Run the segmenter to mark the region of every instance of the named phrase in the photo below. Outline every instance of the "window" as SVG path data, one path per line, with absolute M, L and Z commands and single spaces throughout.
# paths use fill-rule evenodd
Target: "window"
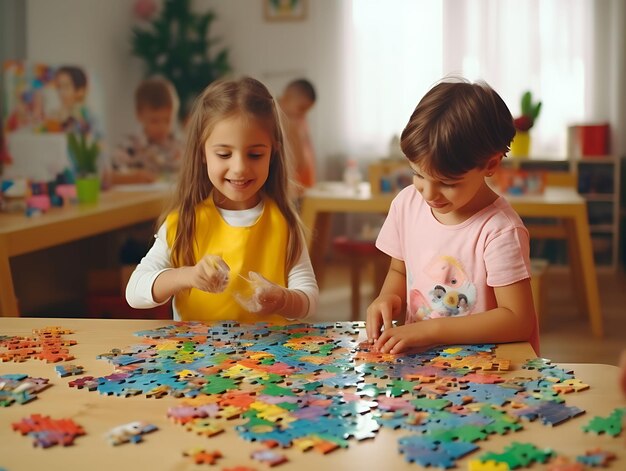
M 520 113 L 520 101 L 524 90 L 532 90 L 534 98 L 543 101 L 542 112 L 532 132 L 533 141 L 532 154 L 542 156 L 564 156 L 566 148 L 566 128 L 570 123 L 593 119 L 608 120 L 609 116 L 598 116 L 594 103 L 595 89 L 604 77 L 594 72 L 594 3 L 590 0 L 495 0 L 473 1 L 437 0 L 422 1 L 406 0 L 354 0 L 344 5 L 344 73 L 342 117 L 344 134 L 349 152 L 367 157 L 379 157 L 386 154 L 392 136 L 401 132 L 418 101 L 438 80 L 447 75 L 461 75 L 471 80 L 484 79 L 502 96 L 514 117 Z

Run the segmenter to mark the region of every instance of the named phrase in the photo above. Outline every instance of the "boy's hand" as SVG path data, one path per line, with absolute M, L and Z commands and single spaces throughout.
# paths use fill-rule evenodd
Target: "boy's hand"
M 248 298 L 239 293 L 233 293 L 234 299 L 247 311 L 259 314 L 272 314 L 282 310 L 285 305 L 287 296 L 286 289 L 273 283 L 265 278 L 257 272 L 250 271 L 248 281 L 252 289 L 252 295 Z
M 421 351 L 435 346 L 429 339 L 429 328 L 435 325 L 435 320 L 430 320 L 426 322 L 421 321 L 384 330 L 378 339 L 373 345 L 373 349 L 381 353 L 399 354 L 408 350 L 417 351 Z
M 392 328 L 394 316 L 400 312 L 402 307 L 402 300 L 398 295 L 392 294 L 384 294 L 377 297 L 367 309 L 366 328 L 367 337 L 369 342 L 373 343 L 379 338 L 381 329 L 384 327 L 385 331 Z
M 230 268 L 219 255 L 205 255 L 191 270 L 191 275 L 190 284 L 192 288 L 196 288 L 200 290 L 212 293 L 219 293 L 224 291 L 228 284 Z

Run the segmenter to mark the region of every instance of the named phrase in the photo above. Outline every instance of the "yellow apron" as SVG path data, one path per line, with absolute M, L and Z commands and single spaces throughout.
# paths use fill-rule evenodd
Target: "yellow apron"
M 175 306 L 182 320 L 232 320 L 242 322 L 267 322 L 283 324 L 287 321 L 280 315 L 259 315 L 247 312 L 233 299 L 233 293 L 239 293 L 247 297 L 251 295 L 250 285 L 237 274 L 248 278 L 248 271 L 256 271 L 275 284 L 286 287 L 287 281 L 285 265 L 289 232 L 286 221 L 275 202 L 269 198 L 265 198 L 263 211 L 259 218 L 251 227 L 234 227 L 227 224 L 217 210 L 211 196 L 196 207 L 196 230 L 193 260 L 197 261 L 207 254 L 220 254 L 230 268 L 229 284 L 223 293 L 209 293 L 196 289 L 181 291 L 175 297 Z M 176 234 L 178 213 L 171 213 L 166 220 L 168 246 L 172 247 Z

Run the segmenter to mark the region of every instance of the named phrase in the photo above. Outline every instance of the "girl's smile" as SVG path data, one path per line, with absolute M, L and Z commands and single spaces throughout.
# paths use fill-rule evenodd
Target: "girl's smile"
M 261 197 L 260 193 L 268 177 L 272 150 L 271 136 L 255 119 L 242 115 L 235 115 L 216 124 L 204 146 L 208 176 L 214 187 L 213 196 L 216 205 L 224 209 L 236 210 L 249 209 L 259 203 Z

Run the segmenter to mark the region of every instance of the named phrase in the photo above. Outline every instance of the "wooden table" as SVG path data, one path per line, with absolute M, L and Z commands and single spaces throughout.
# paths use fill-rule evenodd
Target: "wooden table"
M 586 307 L 593 335 L 597 337 L 603 337 L 603 326 L 598 287 L 585 200 L 573 188 L 561 187 L 547 187 L 542 195 L 506 196 L 512 206 L 521 217 L 557 218 L 564 221 L 568 246 L 570 268 L 574 285 L 574 291 L 579 300 L 579 305 Z M 323 280 L 324 260 L 330 234 L 331 217 L 335 213 L 387 213 L 394 196 L 390 194 L 372 195 L 369 183 L 361 183 L 358 192 L 351 191 L 341 182 L 321 182 L 315 187 L 306 191 L 301 206 L 301 216 L 304 224 L 308 231 L 307 238 L 312 264 L 321 287 Z
M 0 466 L 12 471 L 42 469 L 83 469 L 98 470 L 155 469 L 162 470 L 209 469 L 205 466 L 194 466 L 181 452 L 199 444 L 208 450 L 221 450 L 224 456 L 218 463 L 217 470 L 240 465 L 261 469 L 268 468 L 248 458 L 251 451 L 263 448 L 260 444 L 243 441 L 233 429 L 209 439 L 195 435 L 169 420 L 166 415 L 168 408 L 178 404 L 178 400 L 168 396 L 158 399 L 137 396 L 129 398 L 109 396 L 68 387 L 67 383 L 76 377 L 58 378 L 54 371 L 54 366 L 34 359 L 23 363 L 0 363 L 0 375 L 22 373 L 35 377 L 49 378 L 53 386 L 40 393 L 37 399 L 29 403 L 0 409 L 0 441 L 3 450 L 0 456 Z M 618 387 L 618 368 L 607 365 L 571 364 L 577 378 L 591 386 L 590 390 L 565 396 L 566 403 L 586 409 L 586 414 L 553 428 L 534 422 L 524 424 L 524 430 L 502 436 L 495 435 L 477 443 L 481 450 L 471 455 L 471 460 L 487 451 L 501 452 L 512 441 L 533 443 L 537 446 L 548 447 L 571 458 L 597 446 L 618 454 L 617 469 L 626 462 L 623 434 L 618 438 L 583 433 L 581 429 L 594 415 L 608 415 L 614 408 L 626 405 Z M 57 326 L 74 330 L 75 334 L 64 337 L 79 342 L 69 350 L 77 358 L 71 362 L 83 366 L 86 374 L 97 377 L 110 374 L 114 367 L 105 360 L 96 360 L 97 355 L 140 343 L 134 332 L 169 325 L 170 321 L 67 319 L 0 318 L 0 333 L 4 335 L 27 336 L 32 334 L 32 329 Z M 406 432 L 382 428 L 374 439 L 357 443 L 351 440 L 349 448 L 335 451 L 325 456 L 313 451 L 303 453 L 295 448 L 280 450 L 291 460 L 277 469 L 317 470 L 322 469 L 360 470 L 383 469 L 420 469 L 416 465 L 407 463 L 398 452 L 397 439 Z M 11 430 L 10 424 L 37 413 L 55 418 L 71 418 L 84 427 L 87 435 L 77 438 L 74 445 L 66 448 L 58 446 L 47 449 L 33 448 L 32 439 Z M 111 428 L 134 420 L 145 420 L 157 426 L 160 430 L 146 436 L 143 443 L 113 447 L 106 442 L 105 435 Z M 529 370 L 519 371 L 521 363 L 535 355 L 527 342 L 499 345 L 497 352 L 499 357 L 512 360 L 511 369 L 505 376 L 534 376 Z M 459 462 L 459 469 L 467 469 L 468 457 Z M 241 422 L 235 418 L 233 424 Z
M 0 214 L 0 316 L 19 316 L 19 311 L 15 294 L 10 262 L 11 257 L 47 248 L 118 229 L 138 223 L 156 219 L 163 209 L 163 204 L 169 193 L 165 191 L 131 191 L 111 190 L 102 193 L 99 203 L 95 205 L 74 205 L 62 208 L 53 208 L 41 216 L 29 218 L 22 214 Z

